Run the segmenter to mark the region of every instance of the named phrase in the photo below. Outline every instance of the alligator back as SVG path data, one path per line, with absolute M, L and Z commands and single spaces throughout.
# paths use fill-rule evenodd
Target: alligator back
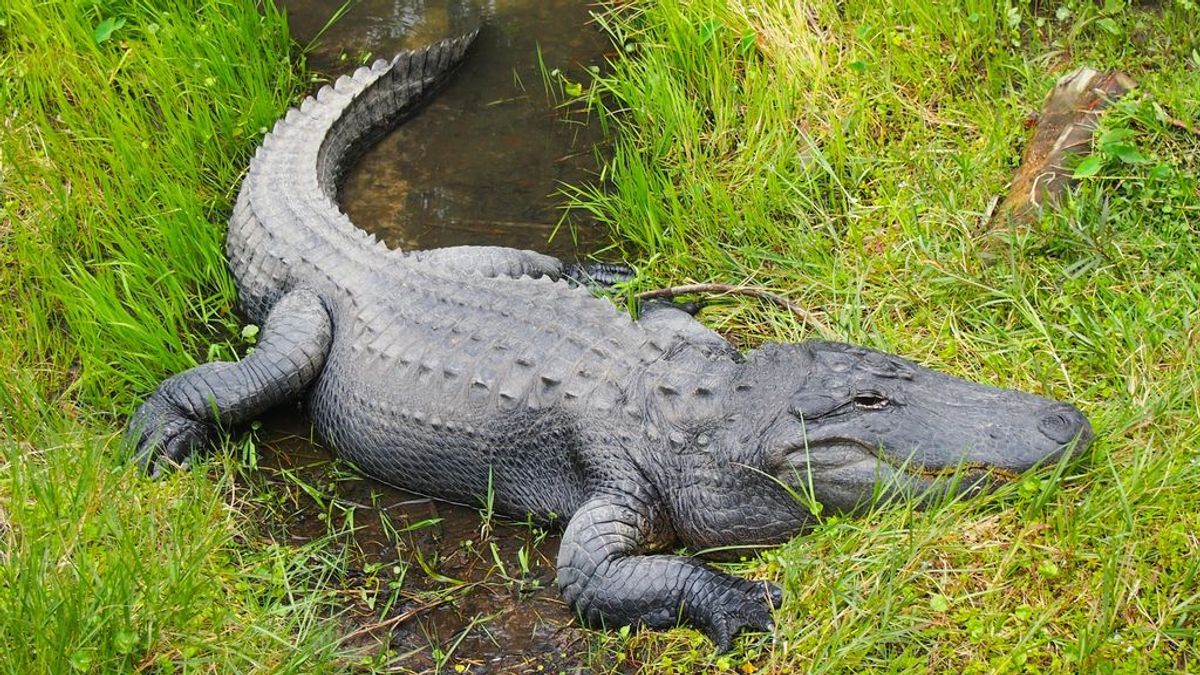
M 499 513 L 569 514 L 578 494 L 577 432 L 581 424 L 640 407 L 631 398 L 632 385 L 663 357 L 667 345 L 608 302 L 561 281 L 447 266 L 429 252 L 394 251 L 357 227 L 337 208 L 338 182 L 359 150 L 420 105 L 463 56 L 473 36 L 466 36 L 362 68 L 287 113 L 264 141 L 243 184 L 230 226 L 227 253 L 248 318 L 260 323 L 281 296 L 299 287 L 316 293 L 328 311 L 335 329 L 328 357 L 310 392 L 309 406 L 317 430 L 337 452 L 377 479 L 452 501 L 469 501 L 494 490 Z M 519 253 L 508 249 L 495 249 L 502 257 Z

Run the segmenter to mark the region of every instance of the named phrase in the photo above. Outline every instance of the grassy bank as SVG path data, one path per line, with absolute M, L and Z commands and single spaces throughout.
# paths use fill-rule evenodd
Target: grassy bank
M 745 281 L 778 289 L 821 314 L 837 337 L 898 353 L 962 376 L 1078 402 L 1090 415 L 1099 438 L 1079 462 L 1020 481 L 987 498 L 925 512 L 892 509 L 861 519 L 828 518 L 812 534 L 737 567 L 745 573 L 781 582 L 788 592 L 774 641 L 751 635 L 723 657 L 693 631 L 593 633 L 590 658 L 597 669 L 795 671 L 1156 671 L 1197 668 L 1200 486 L 1200 326 L 1200 139 L 1174 122 L 1200 126 L 1200 58 L 1192 25 L 1200 9 L 1188 0 L 1131 8 L 1122 3 L 889 2 L 632 0 L 602 16 L 625 57 L 588 89 L 617 140 L 602 191 L 580 194 L 577 203 L 605 220 L 653 285 L 690 280 Z M 317 587 L 339 565 L 319 549 L 277 545 L 255 525 L 266 506 L 237 486 L 231 463 L 219 461 L 155 484 L 140 480 L 123 464 L 116 439 L 125 415 L 164 375 L 242 349 L 220 243 L 232 193 L 256 141 L 301 86 L 290 66 L 285 21 L 271 8 L 229 0 L 192 5 L 176 0 L 41 3 L 13 0 L 0 7 L 0 377 L 0 665 L 11 672 L 130 670 L 321 671 L 343 664 Z M 1143 86 L 1107 116 L 1103 167 L 1056 213 L 1027 228 L 992 227 L 984 215 L 1017 164 L 1029 115 L 1059 74 L 1083 63 L 1127 69 Z M 749 301 L 708 309 L 704 319 L 742 343 L 814 337 L 790 317 Z
M 327 667 L 337 640 L 321 617 L 322 596 L 308 592 L 337 564 L 308 559 L 312 551 L 277 546 L 261 535 L 249 516 L 262 508 L 234 486 L 232 469 L 220 463 L 155 484 L 139 479 L 123 462 L 116 435 L 133 403 L 166 375 L 241 346 L 231 310 L 234 295 L 219 245 L 234 188 L 254 145 L 300 87 L 290 62 L 286 23 L 271 3 L 160 0 L 50 3 L 13 0 L 0 7 L 0 289 L 0 423 L 0 669 L 20 673 L 129 670 L 310 671 Z
M 1200 667 L 1196 643 L 1199 618 L 1200 444 L 1200 135 L 1200 54 L 1193 27 L 1200 10 L 1194 2 L 969 3 L 691 0 L 641 0 L 616 4 L 601 18 L 623 53 L 610 75 L 590 84 L 591 100 L 618 139 L 601 188 L 577 194 L 577 204 L 605 220 L 655 284 L 715 280 L 768 286 L 821 313 L 840 339 L 891 351 L 961 376 L 1077 402 L 1092 419 L 1099 436 L 1084 458 L 1059 472 L 1028 477 L 990 497 L 925 513 L 891 509 L 864 519 L 829 518 L 814 532 L 742 568 L 782 583 L 787 591 L 774 642 L 748 637 L 733 655 L 716 658 L 695 634 L 608 636 L 597 645 L 597 660 L 678 672 L 728 667 L 782 672 L 884 670 L 991 672 L 1141 672 Z M 1029 121 L 1056 78 L 1080 65 L 1125 69 L 1142 86 L 1105 116 L 1104 165 L 1060 209 L 1030 227 L 989 224 L 986 213 L 1018 165 Z M 705 312 L 706 322 L 744 342 L 815 338 L 787 314 L 741 300 Z

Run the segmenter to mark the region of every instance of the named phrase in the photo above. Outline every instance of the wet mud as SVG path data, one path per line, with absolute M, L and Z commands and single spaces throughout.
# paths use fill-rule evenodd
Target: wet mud
M 600 65 L 608 42 L 589 22 L 588 4 L 574 0 L 361 0 L 337 23 L 321 32 L 339 2 L 283 0 L 294 36 L 303 45 L 318 38 L 307 59 L 311 69 L 332 78 L 358 65 L 481 27 L 475 49 L 449 86 L 418 114 L 369 150 L 349 174 L 342 190 L 341 207 L 359 227 L 378 235 L 395 248 L 431 248 L 464 244 L 490 244 L 532 249 L 574 260 L 600 248 L 605 238 L 593 222 L 563 219 L 561 186 L 595 180 L 600 131 L 583 116 L 565 111 L 548 96 L 544 76 L 555 69 L 574 83 L 584 79 L 587 67 Z M 584 672 L 589 637 L 562 602 L 555 587 L 555 560 L 560 535 L 529 525 L 488 518 L 486 504 L 456 507 L 362 478 L 313 441 L 308 421 L 296 410 L 284 410 L 265 420 L 259 435 L 259 467 L 280 501 L 280 522 L 268 525 L 297 545 L 331 536 L 348 550 L 349 567 L 339 589 L 346 611 L 342 618 L 349 647 L 361 647 L 365 660 L 354 667 L 401 672 Z
M 341 618 L 348 648 L 363 652 L 362 668 L 402 672 L 532 673 L 587 672 L 582 656 L 588 651 L 588 636 L 559 597 L 555 583 L 555 557 L 560 539 L 559 532 L 488 516 L 486 503 L 473 508 L 444 503 L 365 479 L 347 465 L 336 460 L 312 438 L 309 424 L 294 412 L 282 411 L 265 420 L 259 435 L 259 471 L 280 503 L 269 529 L 282 533 L 293 546 L 324 540 L 326 547 L 346 547 L 347 567 L 338 589 L 345 612 Z

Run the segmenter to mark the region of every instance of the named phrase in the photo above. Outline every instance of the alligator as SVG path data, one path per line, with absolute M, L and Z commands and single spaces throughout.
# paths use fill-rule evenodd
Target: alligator
M 594 627 L 697 627 L 724 651 L 740 631 L 768 631 L 783 594 L 776 585 L 729 575 L 696 557 L 662 552 L 680 545 L 690 550 L 779 544 L 814 524 L 814 501 L 828 512 L 850 512 L 874 501 L 956 495 L 1004 480 L 1089 442 L 1092 428 L 1076 407 L 1030 394 L 971 383 L 868 348 L 830 342 L 768 343 L 742 354 L 683 307 L 667 302 L 646 303 L 637 319 L 576 280 L 586 273 L 620 276 L 619 268 L 577 266 L 537 252 L 500 247 L 466 246 L 410 251 L 392 250 L 356 226 L 338 208 L 338 189 L 349 163 L 381 132 L 413 114 L 464 57 L 474 36 L 467 35 L 362 67 L 290 110 L 265 137 L 240 188 L 228 228 L 227 257 L 247 319 L 262 326 L 257 347 L 238 362 L 209 362 L 165 380 L 130 417 L 128 439 L 134 458 L 152 476 L 181 465 L 227 430 L 277 405 L 304 397 L 313 427 L 332 450 L 372 479 L 447 501 L 477 505 L 488 494 L 496 513 L 565 527 L 557 559 L 558 590 L 582 621 Z

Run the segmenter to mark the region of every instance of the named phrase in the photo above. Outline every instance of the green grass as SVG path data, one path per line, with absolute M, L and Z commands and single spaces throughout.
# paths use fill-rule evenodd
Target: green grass
M 320 671 L 342 658 L 321 586 L 340 564 L 314 549 L 278 545 L 254 522 L 268 507 L 235 483 L 237 472 L 228 461 L 152 484 L 126 466 L 118 438 L 126 413 L 164 376 L 239 347 L 233 289 L 220 248 L 233 190 L 256 142 L 300 88 L 284 19 L 271 3 L 140 0 L 94 2 L 11 0 L 0 5 L 0 289 L 0 517 L 0 670 L 19 673 L 128 670 Z
M 1031 4 L 1024 2 L 629 0 L 601 15 L 623 55 L 585 94 L 617 138 L 601 189 L 577 192 L 576 204 L 604 220 L 652 285 L 688 281 L 749 282 L 778 289 L 817 312 L 844 339 L 895 352 L 965 377 L 1076 401 L 1091 416 L 1099 438 L 1079 461 L 1019 481 L 994 495 L 921 512 L 895 507 L 859 519 L 827 518 L 813 533 L 734 568 L 786 587 L 775 641 L 752 635 L 721 657 L 695 631 L 594 633 L 588 658 L 597 669 L 794 671 L 926 670 L 1070 672 L 1196 670 L 1200 575 L 1200 372 L 1200 140 L 1167 120 L 1200 124 L 1200 55 L 1192 27 L 1200 11 L 1193 1 Z M 231 198 L 254 144 L 301 87 L 283 20 L 270 3 L 119 0 L 92 2 L 9 0 L 0 14 L 0 430 L 0 668 L 13 672 L 143 670 L 318 671 L 347 666 L 322 590 L 343 563 L 325 547 L 277 544 L 258 524 L 288 499 L 284 491 L 246 490 L 232 461 L 214 462 L 155 484 L 138 479 L 124 464 L 117 439 L 126 413 L 165 375 L 242 348 L 220 241 Z M 1127 69 L 1143 86 L 1106 116 L 1105 129 L 1126 132 L 1143 159 L 1114 150 L 1059 211 L 1026 228 L 990 227 L 984 215 L 1019 161 L 1026 121 L 1058 75 L 1082 63 Z M 811 337 L 792 317 L 749 300 L 707 310 L 705 319 L 743 344 Z
M 777 289 L 823 317 L 841 339 L 901 354 L 960 376 L 1076 402 L 1091 417 L 1099 438 L 1078 462 L 1018 481 L 995 495 L 926 512 L 891 508 L 861 519 L 830 518 L 810 534 L 736 569 L 781 582 L 787 591 L 774 642 L 749 636 L 734 653 L 717 658 L 693 631 L 603 637 L 593 647 L 595 662 L 678 672 L 751 666 L 777 672 L 885 670 L 991 672 L 1139 672 L 1200 668 L 1196 641 L 1200 623 L 1200 453 L 1200 137 L 1168 122 L 1171 117 L 1197 127 L 1200 116 L 1200 49 L 1193 33 L 1200 9 L 1194 2 L 1014 2 L 635 0 L 614 4 L 599 16 L 623 54 L 585 95 L 617 140 L 600 187 L 574 191 L 574 203 L 609 224 L 630 258 L 641 263 L 647 287 L 691 281 L 747 282 Z M 1134 145 L 1137 156 L 1109 145 L 1101 172 L 1083 181 L 1061 209 L 1027 228 L 989 224 L 985 214 L 1017 167 L 1028 132 L 1024 124 L 1057 78 L 1080 65 L 1126 69 L 1142 86 L 1105 116 L 1104 129 Z M 741 299 L 707 311 L 704 320 L 742 344 L 815 337 L 786 313 Z

